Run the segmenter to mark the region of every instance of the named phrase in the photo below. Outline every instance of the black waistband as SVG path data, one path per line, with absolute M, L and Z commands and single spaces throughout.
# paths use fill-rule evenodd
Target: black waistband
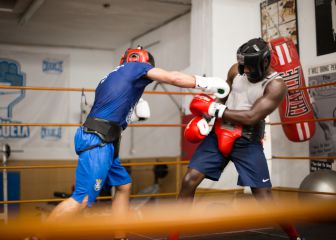
M 242 132 L 242 136 L 250 140 L 251 141 L 259 141 L 262 139 L 263 139 L 265 132 L 265 121 L 263 120 L 254 125 L 250 125 L 248 126 L 244 125 L 243 128 Z
M 102 142 L 98 144 L 93 145 L 79 151 L 81 153 L 94 148 L 103 146 L 107 143 L 113 143 L 114 147 L 114 154 L 113 158 L 114 158 L 118 157 L 119 153 L 121 136 L 122 129 L 118 124 L 111 121 L 108 121 L 103 119 L 91 117 L 88 117 L 83 125 L 84 127 L 84 132 L 98 135 L 101 138 Z
M 89 132 L 97 134 L 104 142 L 108 142 L 109 143 L 114 141 L 118 139 L 121 135 L 122 129 L 117 123 L 98 118 L 92 117 L 88 117 L 84 123 L 83 126 L 87 129 L 83 129 L 87 132 Z

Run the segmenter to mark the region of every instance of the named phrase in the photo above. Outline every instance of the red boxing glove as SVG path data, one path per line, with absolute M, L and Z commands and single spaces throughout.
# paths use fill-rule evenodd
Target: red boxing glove
M 225 104 L 216 103 L 213 98 L 205 94 L 200 94 L 195 96 L 192 100 L 190 104 L 190 111 L 195 115 L 209 115 L 209 116 L 221 118 L 226 108 Z
M 186 127 L 184 132 L 184 136 L 188 141 L 193 143 L 197 143 L 201 141 L 209 134 L 210 130 L 210 128 L 208 122 L 202 117 L 198 116 L 196 117 L 195 117 L 190 121 Z
M 228 156 L 231 153 L 232 149 L 234 143 L 237 138 L 242 136 L 242 127 L 239 125 L 233 125 L 225 124 L 227 125 L 222 125 L 222 119 L 217 119 L 215 123 L 215 132 L 217 136 L 218 143 L 218 147 L 220 151 L 224 156 Z

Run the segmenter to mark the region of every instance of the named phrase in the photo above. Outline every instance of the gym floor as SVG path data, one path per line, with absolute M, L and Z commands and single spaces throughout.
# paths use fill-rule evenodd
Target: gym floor
M 184 235 L 180 236 L 180 239 L 191 240 L 248 240 L 281 240 L 288 239 L 286 235 L 279 229 L 273 228 L 261 228 L 257 229 L 252 229 L 243 231 L 223 232 L 212 233 L 193 235 Z M 306 240 L 311 240 L 336 239 L 336 221 L 330 222 L 308 223 L 303 225 L 299 225 L 298 228 L 300 232 Z M 152 236 L 141 234 L 131 233 L 129 236 L 129 240 L 163 240 L 167 238 L 164 236 Z

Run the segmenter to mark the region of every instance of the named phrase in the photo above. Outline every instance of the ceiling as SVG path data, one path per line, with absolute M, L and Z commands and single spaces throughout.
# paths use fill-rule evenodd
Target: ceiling
M 127 42 L 131 41 L 151 31 L 180 16 L 190 12 L 192 0 L 0 0 L 0 43 L 39 46 L 66 47 L 112 50 Z

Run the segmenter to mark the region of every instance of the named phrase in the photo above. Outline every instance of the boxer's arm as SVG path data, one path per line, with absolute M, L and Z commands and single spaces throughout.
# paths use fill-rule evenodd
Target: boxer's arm
M 151 79 L 152 80 L 161 82 L 181 87 L 190 88 L 194 88 L 196 83 L 196 80 L 194 76 L 186 74 L 181 72 L 175 71 L 167 71 L 163 69 L 157 68 L 153 68 L 147 72 L 147 77 Z
M 151 68 L 147 73 L 147 77 L 154 80 L 166 83 L 180 87 L 189 88 L 193 88 L 200 89 L 212 92 L 216 97 L 223 98 L 227 96 L 230 92 L 230 88 L 228 84 L 227 84 L 225 80 L 217 77 L 205 77 L 194 75 L 189 75 L 181 72 L 175 71 L 168 71 L 158 68 Z
M 233 79 L 235 78 L 238 73 L 238 64 L 236 63 L 237 64 L 233 64 L 229 70 L 227 76 L 227 82 L 229 85 L 231 89 L 232 87 Z
M 250 110 L 234 110 L 226 109 L 223 115 L 223 119 L 236 123 L 244 125 L 253 125 L 262 120 L 266 118 L 266 116 L 273 112 L 279 105 L 287 92 L 287 88 L 285 84 L 282 79 L 275 79 L 268 84 L 265 89 L 264 95 L 256 101 Z

